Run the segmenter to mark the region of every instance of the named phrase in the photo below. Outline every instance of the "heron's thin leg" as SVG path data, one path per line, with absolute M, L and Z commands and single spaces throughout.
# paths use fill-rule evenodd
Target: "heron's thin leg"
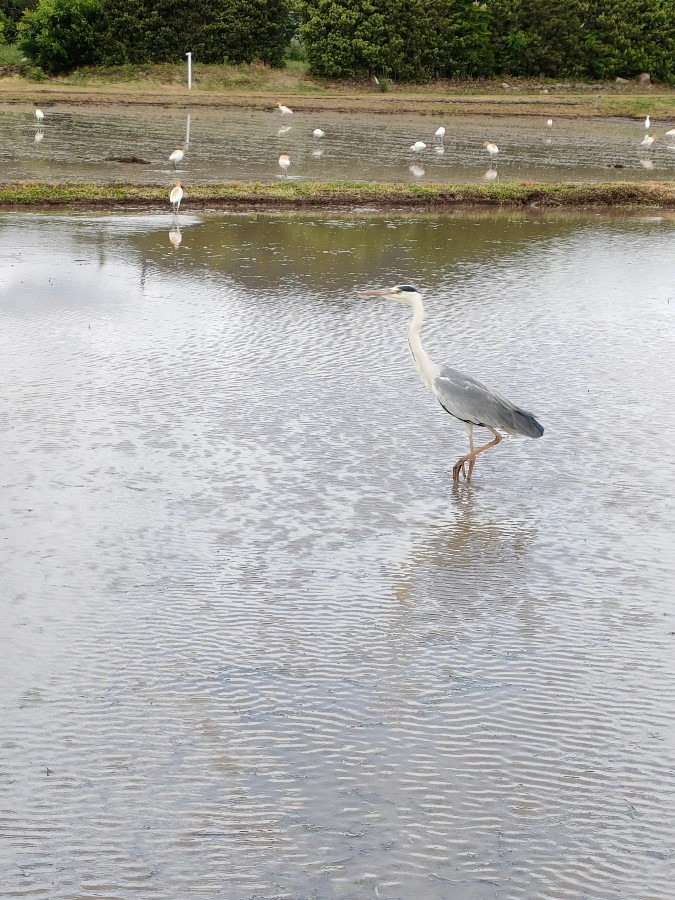
M 469 441 L 470 447 L 470 454 L 474 453 L 473 430 L 473 423 L 468 422 L 464 422 L 465 427 Z M 467 478 L 467 472 L 463 463 L 461 469 L 462 474 L 466 480 L 470 480 L 471 474 L 471 469 L 469 469 L 469 473 Z M 454 468 L 453 470 L 453 479 L 454 477 Z
M 469 462 L 469 473 L 471 473 L 475 459 L 479 454 L 487 450 L 501 442 L 502 438 L 498 432 L 491 428 L 488 429 L 495 435 L 494 440 L 472 451 L 459 459 L 453 468 L 453 483 L 458 486 L 459 480 L 459 474 L 465 464 Z
M 470 450 L 470 454 L 474 454 L 475 446 L 474 448 L 473 431 L 473 425 L 469 423 L 467 426 L 467 430 L 469 435 Z M 466 480 L 470 482 L 475 461 L 475 457 L 473 457 L 469 460 L 468 467 L 468 474 L 465 475 Z M 463 469 L 464 472 L 464 466 Z

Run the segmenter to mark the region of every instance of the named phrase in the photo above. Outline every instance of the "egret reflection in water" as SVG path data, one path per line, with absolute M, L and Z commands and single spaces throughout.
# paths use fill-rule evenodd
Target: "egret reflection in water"
M 171 228 L 169 232 L 169 238 L 170 242 L 175 249 L 179 247 L 182 241 L 182 236 L 180 227 L 178 223 L 175 223 Z

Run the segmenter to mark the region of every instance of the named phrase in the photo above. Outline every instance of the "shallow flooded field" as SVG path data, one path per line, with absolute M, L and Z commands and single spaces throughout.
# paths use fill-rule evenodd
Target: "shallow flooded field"
M 672 898 L 675 855 L 675 634 L 673 524 L 675 408 L 675 231 L 672 220 L 488 215 L 434 217 L 250 215 L 180 218 L 180 236 L 169 216 L 0 216 L 3 623 L 1 654 L 0 897 L 7 898 L 404 898 Z M 428 318 L 423 337 L 432 358 L 462 367 L 537 413 L 547 430 L 542 440 L 509 439 L 477 461 L 473 484 L 452 492 L 451 465 L 466 448 L 464 428 L 441 410 L 419 381 L 406 346 L 407 309 L 355 295 L 354 289 L 412 282 L 425 294 Z
M 288 177 L 301 179 L 397 182 L 557 181 L 666 180 L 675 177 L 675 140 L 664 135 L 675 123 L 653 121 L 650 133 L 657 139 L 648 151 L 640 146 L 646 133 L 642 122 L 616 119 L 555 119 L 549 130 L 546 117 L 441 117 L 413 115 L 384 115 L 299 111 L 284 117 L 273 111 L 222 109 L 187 112 L 174 109 L 71 107 L 59 104 L 45 108 L 44 127 L 38 128 L 31 106 L 0 105 L 0 160 L 4 180 L 28 179 L 157 182 L 177 177 L 189 183 L 231 180 L 271 180 L 282 176 L 277 160 L 282 153 L 291 156 Z M 176 171 L 169 162 L 170 152 L 187 144 L 187 151 Z M 487 140 L 497 143 L 500 152 L 492 161 L 482 143 Z M 440 125 L 447 129 L 442 143 L 433 136 Z M 410 150 L 417 140 L 427 145 L 421 153 Z M 321 139 L 312 136 L 316 127 L 326 133 Z

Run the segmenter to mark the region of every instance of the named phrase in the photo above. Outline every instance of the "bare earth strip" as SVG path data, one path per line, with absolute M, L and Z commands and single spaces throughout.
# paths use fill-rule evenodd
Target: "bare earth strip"
M 397 87 L 384 94 L 367 87 L 328 82 L 315 84 L 289 78 L 276 85 L 265 83 L 259 88 L 230 89 L 219 84 L 187 91 L 183 84 L 159 82 L 151 78 L 135 82 L 71 84 L 58 80 L 37 83 L 16 77 L 0 78 L 0 103 L 52 105 L 58 103 L 73 105 L 130 105 L 184 108 L 224 108 L 273 109 L 280 99 L 297 111 L 320 111 L 367 112 L 386 115 L 414 113 L 424 115 L 552 116 L 569 118 L 642 117 L 649 113 L 653 119 L 675 120 L 675 91 L 665 87 L 654 87 L 648 90 L 630 86 L 623 90 L 599 85 L 572 86 L 557 90 L 553 87 L 546 94 L 529 86 L 505 91 L 495 83 L 464 86 L 464 91 L 451 86 Z

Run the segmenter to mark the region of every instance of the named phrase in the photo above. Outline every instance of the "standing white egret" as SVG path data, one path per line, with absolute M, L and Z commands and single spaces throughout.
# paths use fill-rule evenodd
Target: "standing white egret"
M 276 104 L 279 111 L 282 116 L 292 115 L 293 111 L 288 107 L 280 102 Z
M 287 177 L 289 167 L 291 163 L 290 158 L 287 154 L 283 154 L 279 156 L 278 163 L 282 170 L 283 177 Z
M 325 136 L 325 132 L 321 129 L 317 128 L 313 130 L 313 136 L 318 139 L 320 139 L 324 137 Z
M 421 152 L 426 149 L 426 145 L 422 140 L 417 140 L 411 145 L 410 150 L 414 152 Z
M 474 378 L 446 365 L 441 366 L 433 362 L 422 347 L 420 335 L 424 314 L 422 298 L 415 288 L 409 285 L 401 285 L 386 289 L 359 291 L 362 296 L 379 296 L 406 303 L 412 307 L 413 315 L 408 331 L 409 345 L 417 370 L 422 380 L 447 412 L 464 423 L 469 438 L 470 452 L 459 459 L 453 467 L 453 482 L 455 486 L 459 484 L 460 472 L 470 482 L 477 456 L 502 441 L 502 432 L 538 438 L 544 434 L 544 428 L 532 414 L 513 404 L 497 392 L 489 388 Z M 473 427 L 486 428 L 495 437 L 490 442 L 477 448 L 473 445 Z
M 169 161 L 173 164 L 175 170 L 178 164 L 183 161 L 184 155 L 184 150 L 180 148 L 175 148 L 172 152 L 169 157 Z
M 487 151 L 491 159 L 492 159 L 499 153 L 499 149 L 497 145 L 493 142 L 487 140 L 483 142 L 483 145 Z
M 435 138 L 440 141 L 443 141 L 446 131 L 445 127 L 441 126 L 435 131 Z
M 650 128 L 651 124 L 649 115 L 648 114 L 644 122 L 644 127 L 647 131 Z
M 35 112 L 35 116 L 39 127 L 40 126 L 41 126 L 43 122 L 45 117 L 43 111 L 39 108 L 36 107 Z
M 652 145 L 656 139 L 654 136 L 646 135 L 640 143 L 640 146 L 649 149 Z
M 173 208 L 174 214 L 177 214 L 184 194 L 180 181 L 176 181 L 174 186 L 171 191 L 169 197 L 170 202 Z
M 546 127 L 549 129 L 552 129 L 553 125 L 553 119 L 551 118 L 549 118 L 546 123 Z

